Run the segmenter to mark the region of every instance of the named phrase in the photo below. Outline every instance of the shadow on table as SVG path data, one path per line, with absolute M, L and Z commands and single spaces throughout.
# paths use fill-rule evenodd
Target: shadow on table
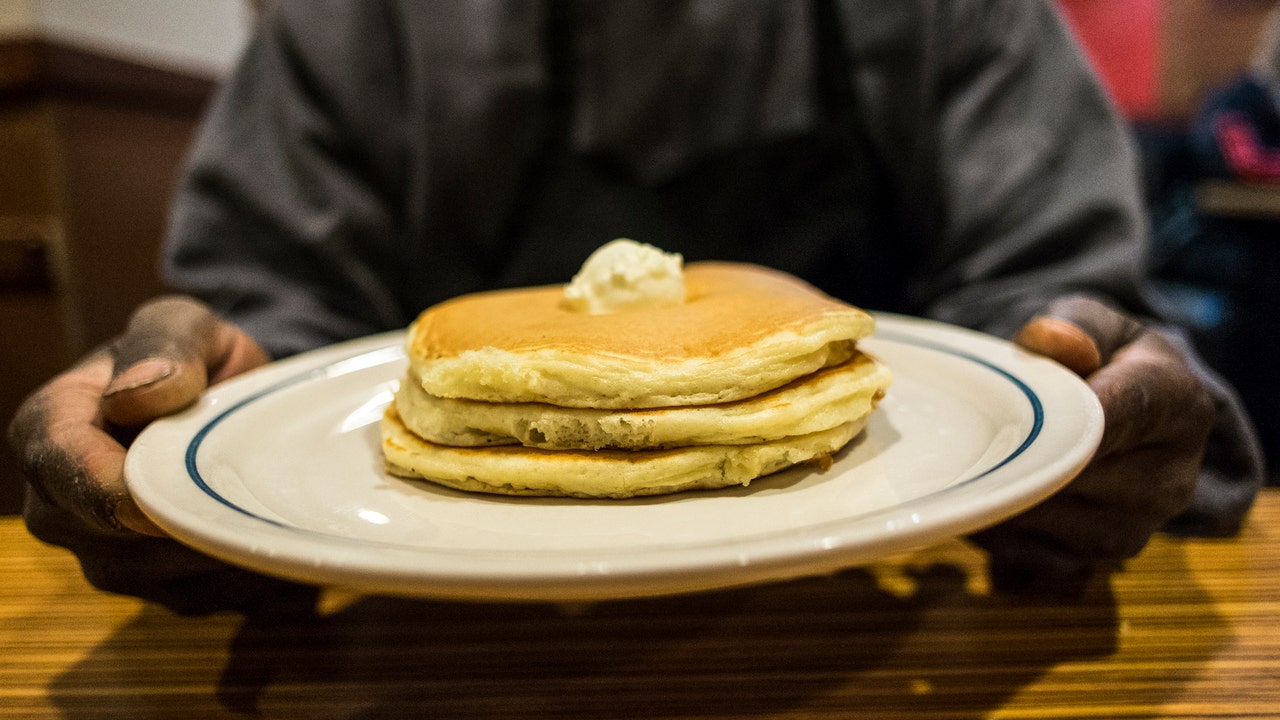
M 688 596 L 594 604 L 576 608 L 523 604 L 468 604 L 367 597 L 332 615 L 245 621 L 231 640 L 188 649 L 189 664 L 210 657 L 202 685 L 218 687 L 217 697 L 181 697 L 183 683 L 191 684 L 191 668 L 157 666 L 115 674 L 132 682 L 173 686 L 171 703 L 216 708 L 227 717 L 385 718 L 408 717 L 459 718 L 521 717 L 592 718 L 749 718 L 803 709 L 840 716 L 854 707 L 866 718 L 935 712 L 952 718 L 985 717 L 1053 667 L 1074 661 L 1102 658 L 1116 652 L 1119 631 L 1115 603 L 1104 581 L 1072 601 L 1031 600 L 973 594 L 967 568 L 943 562 L 898 571 L 890 584 L 880 571 L 857 569 L 831 577 Z M 58 680 L 51 693 L 68 717 L 114 717 L 102 699 L 85 709 L 76 690 L 92 684 L 105 668 L 137 655 L 127 648 L 153 643 L 174 623 L 200 623 L 151 606 Z

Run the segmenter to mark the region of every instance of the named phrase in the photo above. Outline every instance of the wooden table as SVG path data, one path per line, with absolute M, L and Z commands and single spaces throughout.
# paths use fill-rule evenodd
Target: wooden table
M 1265 490 L 1242 536 L 1229 540 L 1158 538 L 1125 570 L 1076 601 L 1029 600 L 989 595 L 980 554 L 959 542 L 830 577 L 693 596 L 575 606 L 464 604 L 368 598 L 290 621 L 260 622 L 227 613 L 188 619 L 136 600 L 104 594 L 87 587 L 70 555 L 30 539 L 17 518 L 0 519 L 0 718 L 532 718 L 1072 718 L 1280 717 L 1280 489 Z

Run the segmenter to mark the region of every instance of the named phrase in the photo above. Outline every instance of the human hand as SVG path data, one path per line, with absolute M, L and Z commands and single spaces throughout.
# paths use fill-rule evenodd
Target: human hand
M 1018 344 L 1056 360 L 1084 378 L 1101 402 L 1106 426 L 1099 448 L 1089 465 L 1062 490 L 1036 506 L 1008 520 L 971 537 L 990 554 L 992 582 L 1005 591 L 1067 593 L 1079 591 L 1090 577 L 1138 554 L 1156 530 L 1190 504 L 1215 413 L 1212 397 L 1172 344 L 1156 330 L 1097 301 L 1081 296 L 1069 296 L 1054 302 L 1043 315 L 1031 320 L 1014 339 Z
M 29 484 L 23 515 L 28 528 L 38 539 L 70 549 L 77 557 L 87 580 L 100 589 L 153 600 L 180 614 L 199 614 L 222 610 L 238 610 L 247 614 L 308 612 L 315 600 L 316 589 L 237 568 L 191 549 L 167 537 L 140 510 L 128 493 L 123 473 L 126 447 L 143 424 L 191 404 L 207 386 L 265 363 L 269 359 L 255 341 L 193 299 L 168 296 L 148 303 L 136 312 L 123 335 L 46 384 L 23 403 L 10 426 L 9 438 L 24 466 Z
M 234 326 L 218 318 L 206 306 L 190 298 L 173 296 L 153 300 L 137 309 L 123 335 L 42 386 L 20 406 L 9 429 L 10 440 L 39 499 L 70 514 L 97 530 L 133 532 L 158 536 L 164 535 L 141 511 L 127 492 L 123 471 L 127 443 L 145 423 L 190 405 L 208 385 L 265 363 L 269 358 L 254 340 Z

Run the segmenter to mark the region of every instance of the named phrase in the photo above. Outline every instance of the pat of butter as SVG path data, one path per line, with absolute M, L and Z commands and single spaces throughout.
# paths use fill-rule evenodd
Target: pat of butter
M 685 291 L 682 267 L 683 259 L 679 253 L 667 253 L 653 246 L 626 239 L 617 239 L 605 244 L 592 253 L 564 290 L 565 302 L 571 310 L 591 314 L 604 314 L 629 310 L 653 308 L 684 303 Z

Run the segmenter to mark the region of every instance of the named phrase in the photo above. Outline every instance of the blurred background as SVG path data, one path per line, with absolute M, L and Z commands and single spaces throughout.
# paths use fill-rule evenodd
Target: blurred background
M 6 427 L 19 402 L 40 383 L 121 328 L 133 306 L 164 290 L 153 268 L 174 181 L 206 100 L 235 60 L 252 26 L 256 3 L 243 0 L 0 0 L 0 420 Z M 1280 220 L 1280 171 L 1272 178 L 1270 160 L 1280 169 L 1280 148 L 1270 150 L 1267 117 L 1245 128 L 1256 130 L 1259 154 L 1224 159 L 1205 128 L 1213 126 L 1212 109 L 1229 104 L 1243 79 L 1259 80 L 1266 89 L 1276 62 L 1270 28 L 1277 0 L 1057 0 L 1135 135 L 1142 152 L 1153 233 L 1152 261 L 1163 304 L 1189 327 L 1207 358 L 1242 388 L 1263 431 L 1274 464 L 1280 464 L 1280 425 L 1272 367 L 1280 324 L 1272 317 L 1280 307 L 1277 224 Z M 19 513 L 22 482 L 15 458 L 5 443 L 0 449 L 0 513 Z
M 249 34 L 253 8 L 242 0 L 0 0 L 0 422 L 6 427 L 21 399 L 55 372 L 118 331 L 138 302 L 162 291 L 154 261 L 173 182 L 204 105 L 219 79 L 229 70 Z M 19 512 L 22 485 L 16 460 L 5 442 L 0 450 L 0 513 Z

